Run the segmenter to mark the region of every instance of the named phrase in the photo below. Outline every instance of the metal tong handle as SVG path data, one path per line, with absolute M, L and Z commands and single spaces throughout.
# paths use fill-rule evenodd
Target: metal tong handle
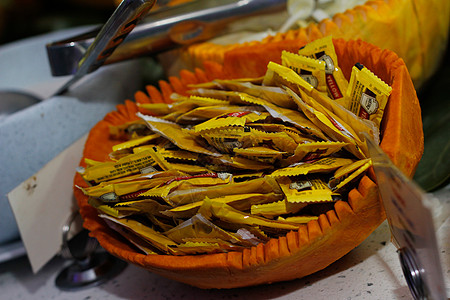
M 136 25 L 148 12 L 152 7 L 156 0 L 123 0 L 108 20 L 101 29 L 94 41 L 89 47 L 78 64 L 78 68 L 72 78 L 57 91 L 54 95 L 60 95 L 68 90 L 69 87 L 85 75 L 99 68 L 105 61 L 124 40 L 129 33 L 133 30 Z
M 201 42 L 221 35 L 245 31 L 257 32 L 266 30 L 268 28 L 277 28 L 280 24 L 282 15 L 287 14 L 286 7 L 287 0 L 198 0 L 181 3 L 168 7 L 163 7 L 167 1 L 161 1 L 161 8 L 151 11 L 126 38 L 125 40 L 104 63 L 104 65 L 115 63 L 143 56 L 155 55 L 194 43 Z M 96 28 L 87 32 L 47 44 L 47 52 L 51 70 L 52 76 L 62 76 L 74 74 L 80 60 L 101 29 Z

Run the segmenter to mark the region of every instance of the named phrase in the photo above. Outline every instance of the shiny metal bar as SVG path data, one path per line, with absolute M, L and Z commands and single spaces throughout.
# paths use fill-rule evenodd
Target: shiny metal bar
M 138 24 L 122 43 L 103 63 L 108 64 L 146 55 L 153 55 L 185 45 L 207 40 L 229 31 L 232 24 L 241 21 L 245 18 L 257 16 L 268 17 L 272 14 L 286 9 L 286 0 L 197 0 L 173 7 L 159 10 L 150 14 Z M 59 76 L 73 74 L 80 59 L 93 41 L 98 29 L 81 35 L 52 43 L 47 45 L 48 56 L 53 76 Z

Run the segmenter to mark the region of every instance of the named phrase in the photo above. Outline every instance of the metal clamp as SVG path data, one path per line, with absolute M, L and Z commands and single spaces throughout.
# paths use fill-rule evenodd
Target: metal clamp
M 67 291 L 77 290 L 99 285 L 116 276 L 127 266 L 127 263 L 114 257 L 100 248 L 97 240 L 89 236 L 87 230 L 83 230 L 70 240 L 68 237 L 71 227 L 78 216 L 80 217 L 79 213 L 75 212 L 69 218 L 67 222 L 62 228 L 62 237 L 63 243 L 61 251 L 61 256 L 66 259 L 74 261 L 70 265 L 62 270 L 57 276 L 55 280 L 55 284 L 59 289 Z
M 421 300 L 428 299 L 428 291 L 427 286 L 423 278 L 423 274 L 424 270 L 420 268 L 414 257 L 412 251 L 408 248 L 401 248 L 397 250 L 399 258 L 404 276 L 411 293 L 416 300 Z

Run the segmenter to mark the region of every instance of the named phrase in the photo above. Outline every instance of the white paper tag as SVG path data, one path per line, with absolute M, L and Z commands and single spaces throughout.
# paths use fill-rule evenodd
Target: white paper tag
M 78 209 L 73 193 L 73 180 L 76 168 L 79 164 L 87 135 L 86 135 L 70 146 L 48 163 L 34 175 L 19 185 L 7 195 L 18 226 L 32 269 L 34 273 L 38 272 L 41 268 L 61 250 L 62 244 L 62 228 L 67 222 L 72 213 Z M 80 226 L 70 233 L 75 234 L 81 230 Z
M 432 212 L 430 203 L 425 193 L 411 180 L 406 177 L 391 161 L 379 146 L 367 139 L 368 146 L 381 196 L 392 235 L 392 241 L 398 250 L 405 278 L 412 293 L 416 299 L 447 299 L 444 280 L 437 244 Z

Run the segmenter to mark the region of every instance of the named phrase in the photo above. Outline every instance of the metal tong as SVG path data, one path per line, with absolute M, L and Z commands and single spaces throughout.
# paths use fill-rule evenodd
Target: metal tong
M 77 78 L 95 70 L 103 64 L 108 64 L 146 55 L 153 55 L 185 45 L 210 39 L 222 33 L 232 24 L 240 21 L 244 18 L 267 15 L 286 10 L 286 0 L 202 0 L 194 1 L 168 8 L 158 10 L 154 13 L 150 13 L 136 26 L 136 21 L 150 8 L 154 1 L 131 1 L 124 0 L 116 10 L 120 9 L 122 5 L 131 5 L 131 2 L 137 2 L 144 7 L 138 7 L 138 12 L 127 22 L 117 34 L 109 34 L 109 38 L 114 35 L 114 39 L 101 41 L 107 46 L 101 56 L 89 52 L 97 45 L 93 38 L 102 33 L 116 14 L 115 13 L 104 27 L 70 38 L 48 44 L 47 49 L 48 56 L 53 76 L 60 76 L 74 73 Z M 104 48 L 98 41 L 97 48 Z M 124 22 L 122 17 L 118 22 Z
M 66 65 L 68 67 L 66 75 L 71 74 L 75 74 L 69 81 L 56 91 L 55 95 L 59 95 L 63 93 L 74 83 L 87 74 L 99 68 L 114 51 L 124 40 L 129 33 L 133 30 L 136 25 L 148 12 L 154 4 L 156 0 L 123 0 L 102 28 L 95 34 L 95 38 L 87 48 L 83 52 L 79 52 L 70 66 Z M 64 51 L 58 52 L 51 51 L 47 47 L 51 65 L 59 65 L 64 63 L 64 56 L 68 54 Z

